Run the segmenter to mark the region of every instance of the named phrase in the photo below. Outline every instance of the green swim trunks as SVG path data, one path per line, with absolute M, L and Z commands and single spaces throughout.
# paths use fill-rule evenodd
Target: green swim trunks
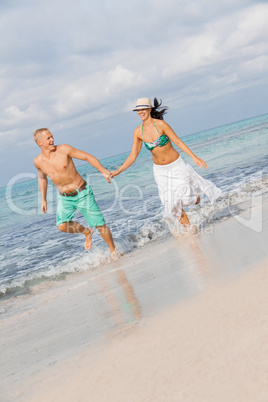
M 90 227 L 95 227 L 104 225 L 105 221 L 101 211 L 97 204 L 91 187 L 87 184 L 85 189 L 73 197 L 69 197 L 58 195 L 57 216 L 57 226 L 65 222 L 72 221 L 76 210 L 78 209 L 85 217 Z

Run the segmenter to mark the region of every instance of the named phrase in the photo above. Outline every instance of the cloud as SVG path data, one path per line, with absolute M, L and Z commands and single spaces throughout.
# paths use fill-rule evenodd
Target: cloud
M 162 74 L 163 78 L 171 79 L 179 74 L 188 73 L 196 69 L 201 68 L 214 62 L 216 51 L 216 45 L 215 47 L 216 38 L 206 34 L 202 35 L 196 36 L 190 38 L 186 38 L 176 45 L 176 43 L 172 43 L 173 52 L 176 51 L 177 58 L 172 57 L 169 46 L 168 52 L 170 60 L 167 66 L 163 68 Z
M 259 46 L 262 52 L 268 52 L 268 44 L 265 38 L 268 36 L 268 27 L 266 21 L 268 14 L 268 6 L 264 4 L 259 4 L 236 14 L 219 19 L 215 22 L 205 25 L 198 35 L 182 38 L 178 43 L 172 42 L 167 51 L 167 54 L 171 55 L 171 48 L 175 50 L 179 57 L 174 60 L 168 59 L 168 66 L 163 69 L 163 78 L 171 78 L 179 74 L 199 69 L 205 66 L 217 65 L 228 61 L 237 63 L 238 57 L 254 58 Z M 250 48 L 251 43 L 256 45 Z
M 106 93 L 110 94 L 119 93 L 125 90 L 127 90 L 135 86 L 139 86 L 143 85 L 145 81 L 142 75 L 143 74 L 137 74 L 134 72 L 120 65 L 119 64 L 116 68 L 108 73 L 108 81 L 106 89 Z
M 5 109 L 3 114 L 4 118 L 2 118 L 1 123 L 2 124 L 7 126 L 11 126 L 18 125 L 24 121 L 28 122 L 32 122 L 35 119 L 45 118 L 46 117 L 42 114 L 45 113 L 37 107 L 39 106 L 35 104 L 30 104 L 25 110 L 21 110 L 18 106 L 14 105 L 10 105 Z
M 95 110 L 97 108 L 109 103 L 123 92 L 135 86 L 144 84 L 144 80 L 141 74 L 137 74 L 130 70 L 118 64 L 114 69 L 108 71 L 104 74 L 99 72 L 88 76 L 83 76 L 80 78 L 74 79 L 66 85 L 62 85 L 61 89 L 57 94 L 57 100 L 53 107 L 54 111 L 59 118 L 63 118 L 72 115 L 82 114 L 87 112 L 91 109 Z

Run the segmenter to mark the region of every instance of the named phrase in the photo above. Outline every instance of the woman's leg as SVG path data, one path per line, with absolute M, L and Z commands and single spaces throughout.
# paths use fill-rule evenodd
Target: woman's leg
M 190 222 L 187 215 L 183 209 L 182 208 L 182 213 L 181 215 L 180 222 L 184 227 L 188 227 L 186 226 L 190 225 Z
M 182 210 L 182 215 L 181 213 L 180 223 L 185 227 L 191 224 L 190 223 L 190 222 L 187 215 L 183 209 Z M 196 205 L 198 205 L 200 202 L 200 198 L 199 195 L 195 204 Z
M 187 215 L 184 210 L 182 210 L 182 214 L 180 219 L 180 223 L 183 225 L 186 230 L 186 233 L 190 234 L 188 235 L 193 235 L 198 233 L 198 229 L 197 226 L 191 225 Z

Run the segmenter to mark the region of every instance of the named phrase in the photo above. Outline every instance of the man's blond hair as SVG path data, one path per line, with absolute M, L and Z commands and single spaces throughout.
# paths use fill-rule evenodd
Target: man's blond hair
M 43 133 L 44 132 L 49 131 L 49 129 L 47 128 L 39 128 L 41 129 L 37 129 L 34 133 L 33 136 L 36 143 L 38 144 L 38 140 L 39 141 L 41 136 Z

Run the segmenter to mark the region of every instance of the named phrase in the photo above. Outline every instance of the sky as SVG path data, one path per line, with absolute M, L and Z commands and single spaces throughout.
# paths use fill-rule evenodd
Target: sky
M 66 143 L 90 153 L 100 159 L 131 150 L 133 131 L 140 123 L 137 114 L 132 112 L 137 98 L 145 97 L 162 99 L 164 105 L 170 108 L 165 118 L 179 137 L 266 113 L 268 108 L 268 1 L 248 0 L 131 0 L 0 0 L 0 7 L 0 172 L 0 188 L 20 178 L 36 175 L 33 159 L 39 154 L 39 149 L 33 140 L 33 133 L 37 128 L 48 127 L 53 134 L 57 144 Z

